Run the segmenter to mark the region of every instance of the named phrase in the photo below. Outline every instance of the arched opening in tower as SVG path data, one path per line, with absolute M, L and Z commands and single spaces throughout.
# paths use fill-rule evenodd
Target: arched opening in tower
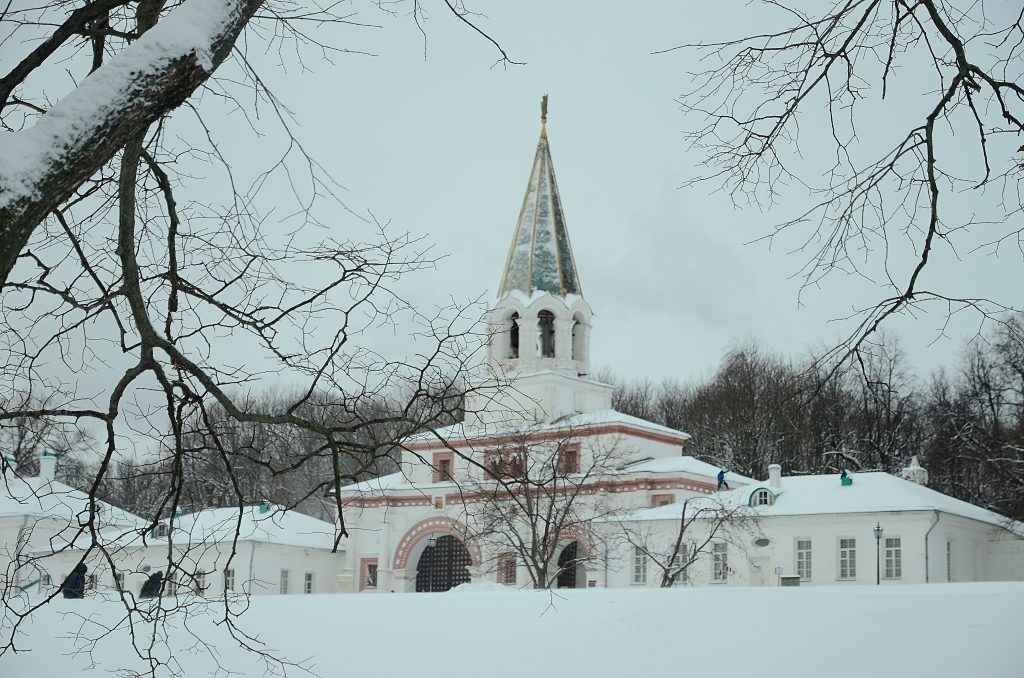
M 514 359 L 519 357 L 520 332 L 518 323 L 519 315 L 517 312 L 512 314 L 510 321 L 509 342 L 510 340 L 509 353 L 509 357 Z
M 585 327 L 577 317 L 574 321 L 572 329 L 572 360 L 581 362 L 584 358 L 584 347 Z
M 553 313 L 547 310 L 539 311 L 538 318 L 538 325 L 540 345 L 540 356 L 546 358 L 555 358 L 555 318 Z

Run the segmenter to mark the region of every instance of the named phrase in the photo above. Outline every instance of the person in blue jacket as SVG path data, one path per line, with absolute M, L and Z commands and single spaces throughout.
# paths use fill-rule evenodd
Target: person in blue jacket
M 718 486 L 718 490 L 726 489 L 726 490 L 730 489 L 727 482 L 725 480 L 726 471 L 723 469 L 719 471 L 717 476 Z
M 86 581 L 85 577 L 88 567 L 83 563 L 79 563 L 63 583 L 61 588 L 64 598 L 71 599 L 79 599 L 84 598 L 85 585 Z

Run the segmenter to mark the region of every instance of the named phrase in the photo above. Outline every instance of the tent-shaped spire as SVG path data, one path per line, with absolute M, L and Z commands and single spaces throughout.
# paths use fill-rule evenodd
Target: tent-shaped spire
M 576 268 L 566 227 L 549 148 L 546 130 L 547 95 L 542 100 L 542 129 L 529 181 L 499 291 L 500 297 L 515 289 L 529 296 L 535 291 L 549 292 L 556 295 L 581 294 Z

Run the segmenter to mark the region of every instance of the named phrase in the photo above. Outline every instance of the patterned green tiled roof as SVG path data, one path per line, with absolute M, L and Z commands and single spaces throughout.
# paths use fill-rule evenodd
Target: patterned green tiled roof
M 499 297 L 515 289 L 529 296 L 536 291 L 548 292 L 556 295 L 581 294 L 578 278 L 556 181 L 546 131 L 542 130 L 533 165 L 499 292 Z

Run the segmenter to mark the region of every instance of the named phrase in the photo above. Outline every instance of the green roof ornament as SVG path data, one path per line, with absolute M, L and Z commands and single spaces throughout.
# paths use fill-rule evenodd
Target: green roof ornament
M 852 486 L 853 480 L 849 475 L 845 469 L 843 469 L 840 475 L 841 485 L 845 487 L 848 486 Z
M 265 514 L 270 512 L 270 503 L 267 501 L 262 501 L 259 507 L 259 514 Z

